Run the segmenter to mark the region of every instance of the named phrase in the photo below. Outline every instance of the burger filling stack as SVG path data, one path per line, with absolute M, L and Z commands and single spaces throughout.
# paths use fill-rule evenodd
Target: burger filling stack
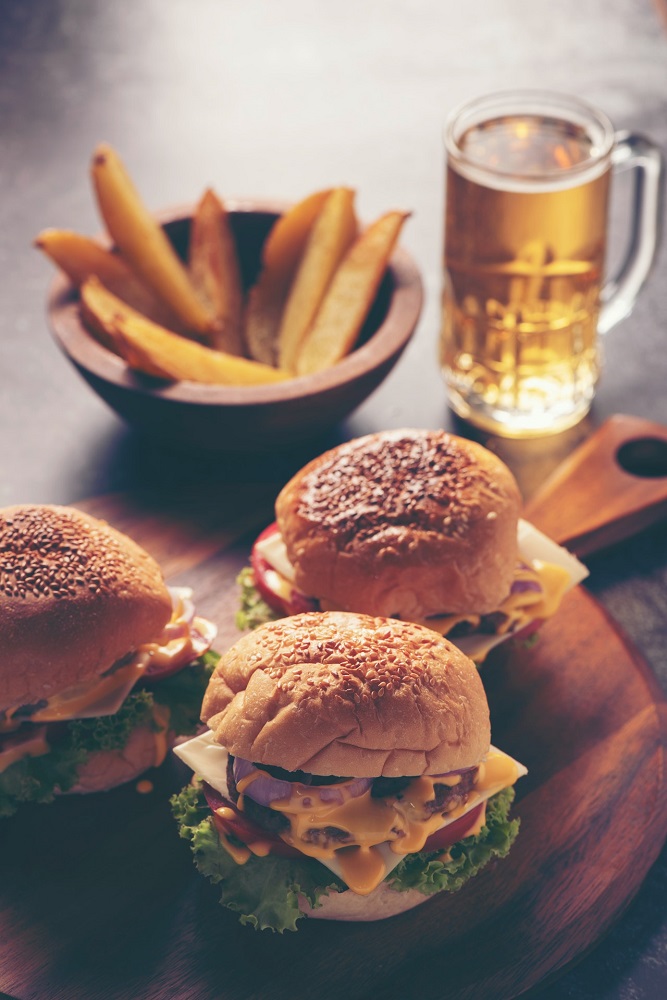
M 196 615 L 188 588 L 167 589 L 157 563 L 137 544 L 105 523 L 72 508 L 34 505 L 0 509 L 0 811 L 0 817 L 11 815 L 23 802 L 49 803 L 58 793 L 103 791 L 130 780 L 163 760 L 176 734 L 193 734 L 198 727 L 201 701 L 217 656 L 209 651 L 216 631 L 211 623 Z
M 252 549 L 251 566 L 241 573 L 242 608 L 236 620 L 242 630 L 283 615 L 314 610 L 341 610 L 393 617 L 422 624 L 450 638 L 479 664 L 496 644 L 512 636 L 527 637 L 556 612 L 566 591 L 588 575 L 581 562 L 520 518 L 521 498 L 514 476 L 499 458 L 478 444 L 438 430 L 401 430 L 377 433 L 347 442 L 311 461 L 288 482 L 276 500 L 276 522 L 262 533 Z
M 441 891 L 458 889 L 492 859 L 506 855 L 518 831 L 518 821 L 508 818 L 515 783 L 527 769 L 490 743 L 489 709 L 475 664 L 447 639 L 419 624 L 342 612 L 310 612 L 267 623 L 241 639 L 218 661 L 201 708 L 208 732 L 174 748 L 177 755 L 195 771 L 195 779 L 172 802 L 182 835 L 190 841 L 198 869 L 221 887 L 221 901 L 258 929 L 292 930 L 301 916 L 346 920 L 373 920 L 401 913 Z

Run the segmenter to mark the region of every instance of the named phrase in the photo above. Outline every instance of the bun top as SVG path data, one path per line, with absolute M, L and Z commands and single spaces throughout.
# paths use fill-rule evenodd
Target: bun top
M 276 500 L 277 521 L 295 572 L 295 584 L 305 593 L 320 599 L 324 607 L 412 619 L 447 613 L 485 613 L 495 610 L 508 593 L 518 558 L 517 528 L 521 499 L 517 483 L 504 463 L 481 445 L 437 430 L 401 430 L 373 434 L 344 443 L 310 462 L 287 483 Z
M 39 505 L 2 508 L 0 514 L 0 710 L 39 702 L 75 684 L 98 676 L 135 647 L 156 637 L 171 616 L 171 600 L 158 565 L 138 544 L 103 522 L 72 508 Z
M 484 689 L 474 664 L 448 640 L 420 625 L 383 618 L 339 612 L 315 612 L 267 623 L 241 639 L 219 660 L 204 698 L 202 714 L 217 741 L 234 755 L 258 763 L 315 774 L 345 777 L 410 776 L 437 774 L 476 765 L 490 746 L 489 713 Z

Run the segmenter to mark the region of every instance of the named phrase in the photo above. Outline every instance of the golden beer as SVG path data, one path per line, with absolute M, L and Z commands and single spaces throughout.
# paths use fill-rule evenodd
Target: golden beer
M 456 138 L 456 152 L 448 148 L 441 361 L 454 411 L 487 429 L 510 436 L 526 436 L 565 429 L 579 420 L 590 407 L 599 373 L 597 328 L 604 271 L 610 169 L 609 146 L 602 152 L 601 137 L 584 122 L 545 113 L 501 114 L 470 125 Z

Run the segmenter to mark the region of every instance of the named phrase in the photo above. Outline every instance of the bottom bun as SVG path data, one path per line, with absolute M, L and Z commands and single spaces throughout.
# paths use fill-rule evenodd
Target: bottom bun
M 156 765 L 159 747 L 156 738 L 157 734 L 147 726 L 140 726 L 132 731 L 125 746 L 121 750 L 93 752 L 79 769 L 76 784 L 69 789 L 67 794 L 84 794 L 107 790 L 135 779 L 145 771 Z
M 431 897 L 415 890 L 395 891 L 384 883 L 368 895 L 360 895 L 349 890 L 340 893 L 334 892 L 320 898 L 320 905 L 313 908 L 303 896 L 299 896 L 299 907 L 309 918 L 348 921 L 376 921 L 397 915 L 428 901 Z

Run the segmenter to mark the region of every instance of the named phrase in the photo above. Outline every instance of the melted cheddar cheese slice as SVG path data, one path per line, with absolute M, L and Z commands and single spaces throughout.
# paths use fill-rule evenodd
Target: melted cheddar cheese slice
M 535 583 L 539 590 L 515 590 L 497 607 L 497 613 L 503 616 L 492 635 L 477 635 L 475 648 L 478 654 L 475 658 L 479 660 L 481 650 L 488 651 L 485 647 L 485 639 L 493 646 L 497 636 L 505 636 L 519 631 L 531 622 L 544 620 L 555 614 L 565 594 L 570 587 L 570 573 L 561 566 L 534 559 L 530 565 L 519 565 L 515 572 L 513 583 Z M 482 619 L 480 615 L 469 614 L 449 615 L 416 620 L 420 623 L 446 637 L 458 623 L 467 623 L 474 629 L 480 626 Z M 468 639 L 472 636 L 463 636 Z
M 0 750 L 0 774 L 25 757 L 34 757 L 41 756 L 49 752 L 50 748 L 46 740 L 46 726 L 39 726 L 26 738 L 10 737 Z
M 340 790 L 341 803 L 319 798 L 316 788 L 295 784 L 289 799 L 275 800 L 272 807 L 289 819 L 290 829 L 281 835 L 284 841 L 328 867 L 357 894 L 369 894 L 387 876 L 406 854 L 421 851 L 430 835 L 457 820 L 498 792 L 512 785 L 527 772 L 526 767 L 492 746 L 479 766 L 474 784 L 465 801 L 447 814 L 431 814 L 426 804 L 435 797 L 434 784 L 455 783 L 457 777 L 425 775 L 415 778 L 399 797 L 373 798 L 369 790 L 359 797 L 350 795 L 350 781 L 328 787 Z M 214 739 L 212 733 L 207 732 L 175 748 L 174 752 L 203 779 L 225 797 L 230 798 L 226 777 L 228 754 Z M 267 844 L 262 841 L 242 847 L 233 844 L 218 826 L 221 843 L 239 865 L 245 863 L 253 853 L 261 857 L 267 854 Z M 237 806 L 242 812 L 244 795 L 250 784 L 262 773 L 259 768 L 238 783 L 239 800 Z M 347 832 L 346 842 L 343 847 L 325 833 L 328 826 Z M 228 808 L 222 806 L 218 811 L 222 820 Z
M 152 642 L 144 643 L 103 675 L 71 686 L 48 699 L 45 705 L 27 715 L 17 715 L 23 706 L 16 706 L 5 711 L 4 719 L 0 720 L 0 733 L 16 730 L 21 723 L 39 723 L 67 721 L 79 718 L 92 718 L 115 714 L 150 665 L 174 670 L 191 662 L 208 649 L 215 635 L 215 627 L 204 619 L 194 617 L 191 622 L 186 616 L 186 605 L 193 592 L 188 588 L 170 588 L 172 599 L 172 616 L 161 634 Z
M 15 714 L 20 710 L 20 706 L 6 711 L 4 722 L 0 722 L 0 732 L 15 729 L 22 723 L 40 723 L 66 721 L 78 718 L 90 718 L 112 714 L 116 712 L 144 672 L 150 661 L 150 653 L 143 651 L 136 654 L 126 662 L 102 677 L 98 677 L 75 685 L 51 697 L 46 704 L 26 717 Z
M 514 583 L 533 583 L 538 586 L 534 590 L 515 587 L 496 610 L 500 621 L 491 634 L 473 631 L 481 624 L 481 616 L 475 613 L 444 615 L 415 620 L 446 637 L 457 625 L 467 622 L 473 630 L 470 634 L 454 638 L 456 645 L 477 662 L 482 662 L 490 650 L 501 641 L 520 631 L 532 622 L 546 620 L 555 614 L 566 592 L 584 579 L 588 571 L 573 555 L 550 539 L 528 522 L 519 520 L 518 538 L 521 563 L 516 567 Z M 278 531 L 257 542 L 257 550 L 272 568 L 269 584 L 275 592 L 288 597 L 294 582 L 294 568 L 289 560 L 284 542 Z M 342 610 L 331 602 L 321 599 L 321 609 L 329 611 Z

